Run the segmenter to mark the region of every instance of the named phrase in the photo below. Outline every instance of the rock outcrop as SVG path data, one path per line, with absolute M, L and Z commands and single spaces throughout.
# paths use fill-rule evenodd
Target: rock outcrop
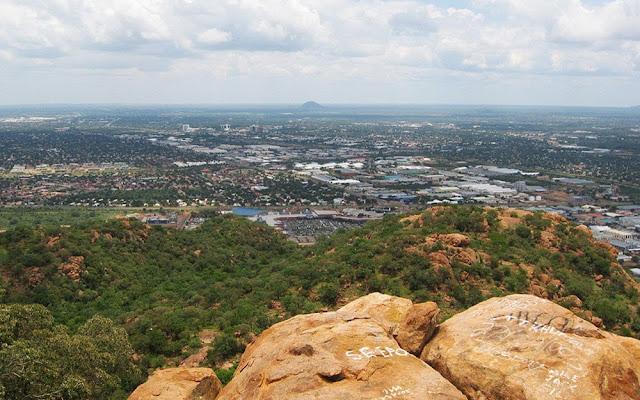
M 429 236 L 425 241 L 425 244 L 432 245 L 438 242 L 441 242 L 446 245 L 457 247 L 465 247 L 469 246 L 470 242 L 470 238 L 466 236 L 461 234 L 454 233 L 452 234 L 437 234 Z
M 600 329 L 553 302 L 530 295 L 514 295 L 488 300 L 454 316 L 438 327 L 439 310 L 435 303 L 414 304 L 407 299 L 374 293 L 354 301 L 335 312 L 297 316 L 268 328 L 244 353 L 232 381 L 221 391 L 219 381 L 209 368 L 178 368 L 156 371 L 149 380 L 132 394 L 129 400 L 165 399 L 188 400 L 285 399 L 289 400 L 380 399 L 539 400 L 625 400 L 640 399 L 640 341 L 611 334 Z
M 415 355 L 419 356 L 425 344 L 433 334 L 438 325 L 440 312 L 438 306 L 433 302 L 414 304 L 409 299 L 375 293 L 369 295 L 356 300 L 342 307 L 338 312 L 345 313 L 351 313 L 366 318 L 370 318 L 376 321 L 390 333 L 398 343 L 401 348 Z
M 360 399 L 465 399 L 464 395 L 438 373 L 400 345 L 396 338 L 401 338 L 414 352 L 420 350 L 437 324 L 438 310 L 433 303 L 414 305 L 408 300 L 376 293 L 357 300 L 334 312 L 298 316 L 269 328 L 245 351 L 233 379 L 224 389 L 217 399 L 339 399 L 343 398 Z M 421 332 L 408 332 L 417 329 Z
M 432 366 L 471 399 L 578 399 L 582 400 L 601 399 L 640 399 L 640 361 L 637 357 L 640 348 L 638 340 L 621 338 L 601 330 L 553 302 L 529 295 L 513 295 L 502 298 L 495 298 L 479 304 L 451 318 L 441 325 L 437 333 L 423 350 L 421 358 Z
M 59 265 L 58 270 L 61 274 L 72 280 L 76 282 L 80 282 L 82 276 L 88 272 L 83 269 L 84 263 L 84 256 L 71 256 L 66 263 L 62 263 Z
M 215 374 L 213 370 L 209 368 L 168 368 L 170 369 L 156 370 L 145 383 L 140 386 L 129 396 L 128 400 L 211 400 L 216 399 L 222 388 L 222 384 Z

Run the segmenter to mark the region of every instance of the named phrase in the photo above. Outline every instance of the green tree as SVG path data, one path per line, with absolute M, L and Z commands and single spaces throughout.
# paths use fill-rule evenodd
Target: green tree
M 79 329 L 78 334 L 70 336 L 64 326 L 54 326 L 52 316 L 44 307 L 36 305 L 13 305 L 0 307 L 0 325 L 2 329 L 0 335 L 0 385 L 6 399 L 45 399 L 49 400 L 102 399 L 124 398 L 126 391 L 138 384 L 140 375 L 132 361 L 133 352 L 126 333 L 120 328 L 115 327 L 109 319 L 95 316 Z
M 238 342 L 234 336 L 226 333 L 224 333 L 214 339 L 212 349 L 208 351 L 207 357 L 210 363 L 215 363 L 230 358 L 243 351 L 244 351 L 244 346 Z

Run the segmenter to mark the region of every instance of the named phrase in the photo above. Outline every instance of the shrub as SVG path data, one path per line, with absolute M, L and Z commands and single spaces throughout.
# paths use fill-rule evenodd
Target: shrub
M 244 351 L 244 346 L 240 343 L 237 340 L 234 336 L 226 333 L 224 333 L 214 339 L 212 349 L 208 351 L 207 356 L 208 361 L 213 364 L 230 358 L 243 351 Z
M 531 230 L 527 227 L 523 225 L 517 225 L 515 229 L 515 231 L 516 235 L 523 239 L 529 239 L 531 236 Z
M 319 290 L 320 300 L 325 304 L 330 306 L 334 306 L 337 302 L 339 298 L 339 289 L 337 285 L 333 283 L 325 283 L 320 286 Z

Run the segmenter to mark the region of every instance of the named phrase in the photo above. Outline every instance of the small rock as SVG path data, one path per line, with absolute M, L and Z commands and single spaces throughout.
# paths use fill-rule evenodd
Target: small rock
M 574 307 L 578 308 L 582 308 L 583 304 L 582 300 L 576 296 L 574 295 L 570 295 L 566 297 L 566 301 L 570 303 Z
M 562 286 L 562 282 L 559 280 L 555 279 L 548 281 L 548 285 L 551 286 L 555 288 L 560 288 Z
M 141 385 L 129 396 L 128 400 L 214 400 L 221 390 L 223 386 L 211 368 L 179 368 L 156 370 L 145 383 Z
M 548 298 L 548 294 L 546 290 L 542 287 L 538 285 L 532 285 L 531 288 L 532 294 L 538 297 L 546 299 Z
M 398 334 L 396 338 L 399 344 L 402 348 L 415 355 L 419 356 L 428 340 L 431 338 L 439 323 L 440 310 L 434 302 L 415 304 L 407 313 L 405 318 L 400 327 Z

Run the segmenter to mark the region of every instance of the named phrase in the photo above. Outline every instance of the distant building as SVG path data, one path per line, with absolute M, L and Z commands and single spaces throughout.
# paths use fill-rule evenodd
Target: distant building
M 146 221 L 148 224 L 155 225 L 160 225 L 169 224 L 170 222 L 171 221 L 167 218 L 163 217 L 149 217 L 151 218 L 147 218 Z
M 595 183 L 594 181 L 577 178 L 553 178 L 554 181 L 571 185 L 581 186 L 588 185 L 594 185 Z
M 189 132 L 190 130 L 190 125 L 188 124 L 183 124 L 182 127 L 182 132 Z

